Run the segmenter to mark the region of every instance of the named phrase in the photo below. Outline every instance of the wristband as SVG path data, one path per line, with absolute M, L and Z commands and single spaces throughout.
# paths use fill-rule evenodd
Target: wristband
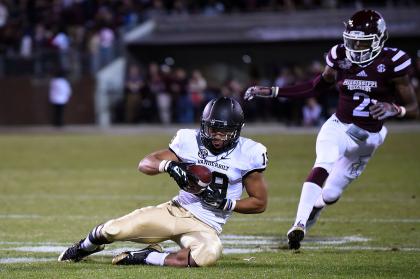
M 400 113 L 396 116 L 399 118 L 403 118 L 406 114 L 406 108 L 403 106 L 399 106 L 400 110 Z
M 223 208 L 224 211 L 229 211 L 229 212 L 233 211 L 236 206 L 236 200 L 228 199 L 227 199 L 224 207 Z
M 162 160 L 159 164 L 158 170 L 162 173 L 162 172 L 166 172 L 166 170 L 167 164 L 171 161 L 166 160 Z
M 276 98 L 278 94 L 279 88 L 280 87 L 274 86 L 276 87 L 271 87 L 271 93 L 273 98 Z

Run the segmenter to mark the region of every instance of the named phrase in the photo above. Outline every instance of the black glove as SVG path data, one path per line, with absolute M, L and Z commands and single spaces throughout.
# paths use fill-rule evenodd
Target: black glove
M 236 201 L 234 201 L 230 199 L 223 198 L 223 197 L 219 191 L 220 190 L 215 190 L 209 187 L 200 194 L 200 196 L 201 200 L 206 204 L 209 206 L 222 210 L 227 211 L 232 211 L 236 205 Z
M 187 166 L 192 165 L 192 163 L 187 163 L 171 161 L 167 161 L 164 166 L 164 171 L 168 172 L 169 175 L 175 180 L 178 185 L 182 190 L 186 190 L 188 187 L 190 182 L 197 180 L 198 179 L 194 176 L 190 175 L 186 170 Z

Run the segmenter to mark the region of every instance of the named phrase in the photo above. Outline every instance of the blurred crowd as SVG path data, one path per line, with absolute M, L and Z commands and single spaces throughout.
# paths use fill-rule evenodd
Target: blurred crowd
M 120 43 L 123 34 L 144 21 L 157 15 L 201 14 L 205 17 L 223 13 L 237 13 L 279 11 L 290 11 L 306 9 L 326 8 L 330 9 L 371 5 L 379 6 L 418 5 L 416 0 L 392 1 L 298 0 L 239 0 L 235 1 L 223 0 L 100 0 L 0 0 L 0 76 L 27 74 L 36 77 L 48 77 L 57 71 L 69 73 L 72 80 L 86 74 L 93 75 L 120 54 L 122 49 Z M 229 78 L 219 86 L 209 85 L 199 68 L 191 70 L 152 63 L 146 66 L 133 64 L 128 66 L 123 98 L 113 106 L 113 121 L 121 123 L 193 123 L 198 121 L 203 107 L 209 99 L 219 96 L 232 96 L 243 104 L 248 121 L 282 121 L 289 125 L 318 126 L 334 111 L 337 92 L 334 90 L 318 98 L 295 101 L 283 99 L 275 100 L 260 99 L 244 103 L 242 96 L 247 87 L 255 84 L 264 85 L 288 86 L 312 77 L 323 70 L 323 65 L 319 62 L 314 62 L 309 65 L 291 65 L 283 66 L 271 77 L 253 77 L 252 72 L 248 81 L 239 80 L 234 77 Z M 413 82 L 419 92 L 420 62 L 417 62 L 417 73 L 413 78 Z
M 93 74 L 99 69 L 111 61 L 115 56 L 115 52 L 118 51 L 117 38 L 119 34 L 116 30 L 127 27 L 131 24 L 130 13 L 130 1 L 93 1 L 59 0 L 52 1 L 48 0 L 0 0 L 0 53 L 3 61 L 0 61 L 0 74 L 12 75 L 25 74 L 32 74 L 39 76 L 50 74 L 58 68 L 76 75 L 89 72 Z
M 247 87 L 258 84 L 270 86 L 274 85 L 282 87 L 294 84 L 312 77 L 323 70 L 323 65 L 316 61 L 308 65 L 300 66 L 294 65 L 281 68 L 274 79 L 265 78 L 251 79 L 247 82 L 242 82 L 234 78 L 229 78 L 220 86 L 209 86 L 206 78 L 198 68 L 189 72 L 182 68 L 172 68 L 166 65 L 160 65 L 152 63 L 143 68 L 136 64 L 128 65 L 124 91 L 124 98 L 119 102 L 115 104 L 113 122 L 136 123 L 194 123 L 199 121 L 202 110 L 207 102 L 214 97 L 223 96 L 233 97 L 243 105 L 247 121 L 281 121 L 289 125 L 319 126 L 323 120 L 334 112 L 336 96 L 335 90 L 316 98 L 295 101 L 284 99 L 273 100 L 265 99 L 257 99 L 250 102 L 243 102 L 243 94 Z
M 243 101 L 243 94 L 249 86 L 258 85 L 286 87 L 312 78 L 323 71 L 325 65 L 317 60 L 305 65 L 282 65 L 271 78 L 251 73 L 249 81 L 242 81 L 233 77 L 229 78 L 222 84 L 218 86 L 211 86 L 199 69 L 188 70 L 181 68 L 172 68 L 165 64 L 152 63 L 144 67 L 134 64 L 128 66 L 124 90 L 124 96 L 113 108 L 114 117 L 113 121 L 123 123 L 197 123 L 201 116 L 202 109 L 210 99 L 221 96 L 227 96 L 232 97 L 242 104 L 248 122 L 269 121 L 283 122 L 286 126 L 319 126 L 336 111 L 338 91 L 334 88 L 314 98 L 293 100 L 284 98 L 272 99 L 258 98 L 251 101 Z M 414 87 L 420 101 L 420 56 L 415 59 L 414 71 L 411 76 Z
M 55 71 L 56 65 L 75 76 L 88 73 L 94 74 L 99 69 L 111 61 L 121 50 L 119 40 L 123 34 L 145 20 L 158 15 L 200 14 L 204 16 L 210 16 L 223 13 L 238 13 L 270 11 L 290 11 L 306 9 L 327 8 L 359 7 L 369 5 L 383 6 L 408 5 L 417 5 L 415 0 L 396 1 L 392 0 L 383 1 L 367 0 L 348 1 L 344 0 L 213 0 L 201 0 L 197 1 L 187 0 L 0 0 L 0 75 L 10 75 L 33 74 L 38 77 Z

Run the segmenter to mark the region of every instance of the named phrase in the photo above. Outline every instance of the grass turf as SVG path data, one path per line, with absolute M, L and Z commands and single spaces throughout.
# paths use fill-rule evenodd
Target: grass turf
M 65 264 L 52 261 L 42 262 L 0 264 L 0 278 L 200 278 L 309 278 L 416 278 L 420 272 L 420 204 L 418 200 L 420 193 L 420 150 L 416 147 L 420 141 L 420 134 L 391 134 L 369 164 L 364 174 L 350 186 L 340 201 L 323 212 L 320 221 L 309 233 L 300 252 L 296 253 L 282 249 L 286 241 L 285 234 L 294 218 L 302 183 L 314 161 L 315 135 L 251 135 L 268 147 L 270 164 L 265 174 L 269 185 L 269 208 L 261 215 L 245 215 L 235 214 L 225 227 L 223 234 L 266 236 L 279 238 L 267 252 L 224 255 L 215 267 L 200 269 L 183 269 L 148 267 L 115 267 L 110 264 L 111 255 L 96 256 L 77 264 Z M 149 177 L 136 171 L 138 161 L 145 155 L 157 149 L 166 148 L 171 136 L 159 134 L 151 135 L 98 135 L 50 134 L 46 135 L 1 135 L 0 141 L 0 259 L 26 257 L 53 260 L 59 255 L 55 252 L 38 252 L 15 249 L 24 246 L 34 246 L 49 243 L 53 245 L 68 245 L 84 236 L 96 224 L 127 213 L 136 208 L 168 201 L 177 191 L 177 186 L 165 175 Z M 314 240 L 348 237 L 362 237 L 369 240 L 342 244 L 320 245 Z

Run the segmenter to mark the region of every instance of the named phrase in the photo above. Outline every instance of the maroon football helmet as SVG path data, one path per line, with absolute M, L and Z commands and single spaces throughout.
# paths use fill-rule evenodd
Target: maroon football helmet
M 346 56 L 352 63 L 361 64 L 371 61 L 379 55 L 388 37 L 388 34 L 385 21 L 381 14 L 373 10 L 362 10 L 355 13 L 345 24 L 345 30 L 343 33 L 344 45 L 346 49 Z

